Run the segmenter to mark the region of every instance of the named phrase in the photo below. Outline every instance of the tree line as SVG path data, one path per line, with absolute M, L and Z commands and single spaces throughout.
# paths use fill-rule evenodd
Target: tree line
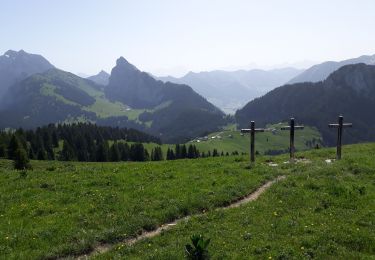
M 0 157 L 5 157 L 20 163 L 14 167 L 21 169 L 29 167 L 29 159 L 38 160 L 51 160 L 93 162 L 141 161 L 153 161 L 183 159 L 187 158 L 191 159 L 203 157 L 220 156 L 229 155 L 228 153 L 220 152 L 216 149 L 207 153 L 201 152 L 197 149 L 195 145 L 176 144 L 174 149 L 168 148 L 166 155 L 164 155 L 161 146 L 157 146 L 148 151 L 141 142 L 146 143 L 152 142 L 161 145 L 160 139 L 133 129 L 106 127 L 88 123 L 78 123 L 74 124 L 50 125 L 32 130 L 24 130 L 21 128 L 14 131 L 4 131 L 0 132 Z

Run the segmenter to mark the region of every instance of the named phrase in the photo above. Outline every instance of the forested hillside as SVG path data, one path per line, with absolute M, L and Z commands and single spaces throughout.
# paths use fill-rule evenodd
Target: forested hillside
M 316 126 L 323 136 L 324 141 L 332 146 L 336 140 L 336 131 L 328 128 L 328 123 L 336 122 L 338 115 L 343 114 L 346 121 L 353 122 L 354 128 L 345 131 L 344 140 L 349 143 L 369 141 L 375 141 L 375 136 L 373 132 L 375 128 L 375 119 L 372 115 L 375 110 L 375 66 L 361 64 L 344 66 L 329 76 L 325 81 L 316 83 L 300 83 L 292 85 L 286 85 L 278 88 L 261 97 L 250 102 L 242 109 L 236 112 L 236 119 L 241 126 L 247 126 L 250 120 L 254 120 L 260 125 L 264 125 L 270 122 L 286 121 L 291 117 L 295 117 L 299 123 Z

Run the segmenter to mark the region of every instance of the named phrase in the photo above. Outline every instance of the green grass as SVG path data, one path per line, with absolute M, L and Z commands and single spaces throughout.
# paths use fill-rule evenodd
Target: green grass
M 75 106 L 78 105 L 78 104 L 74 102 L 67 99 L 61 95 L 56 93 L 55 92 L 56 86 L 55 86 L 51 84 L 46 83 L 41 87 L 40 92 L 41 94 L 47 96 L 55 97 L 56 100 L 62 102 L 66 104 Z
M 204 152 L 213 151 L 213 149 L 217 149 L 221 154 L 222 150 L 225 154 L 227 152 L 230 154 L 235 151 L 248 154 L 250 149 L 250 138 L 248 134 L 241 135 L 240 131 L 236 130 L 234 125 L 230 125 L 225 128 L 230 130 L 224 130 L 220 132 L 216 132 L 208 135 L 208 141 L 196 142 L 187 142 L 186 145 L 194 144 L 200 152 Z M 262 154 L 266 151 L 271 150 L 288 150 L 289 144 L 289 131 L 276 131 L 275 133 L 267 132 L 256 134 L 256 151 Z M 319 132 L 315 128 L 309 127 L 305 127 L 304 131 L 296 131 L 295 144 L 297 151 L 302 151 L 312 149 L 305 142 L 315 140 L 315 143 L 320 143 L 322 138 Z M 144 147 L 150 152 L 154 147 L 161 146 L 164 156 L 166 156 L 168 148 L 174 149 L 176 145 L 170 144 L 165 144 L 159 145 L 155 143 L 143 143 Z M 271 125 L 268 127 L 273 128 L 280 129 L 280 125 Z M 222 138 L 216 138 L 218 135 Z M 112 145 L 113 141 L 108 143 Z M 128 142 L 130 145 L 134 142 Z
M 325 259 L 375 259 L 375 144 L 368 144 L 344 147 L 344 160 L 329 165 L 323 160 L 334 156 L 334 149 L 327 149 L 299 154 L 313 161 L 308 164 L 301 163 L 294 165 L 284 164 L 285 156 L 273 158 L 288 177 L 279 183 L 274 185 L 256 201 L 235 209 L 214 211 L 202 216 L 194 217 L 157 237 L 139 242 L 133 246 L 117 246 L 111 251 L 96 258 L 103 259 L 117 258 L 132 259 L 184 259 L 184 245 L 189 242 L 189 237 L 193 234 L 204 234 L 206 238 L 211 238 L 209 249 L 212 259 L 306 259 L 310 258 Z M 266 158 L 254 168 L 260 167 Z
M 224 129 L 231 129 L 213 133 L 208 135 L 208 140 L 199 142 L 193 141 L 186 143 L 186 145 L 193 144 L 197 147 L 200 152 L 206 152 L 216 149 L 220 152 L 229 153 L 236 151 L 240 153 L 249 153 L 250 145 L 250 138 L 249 134 L 245 134 L 241 135 L 240 131 L 236 130 L 234 125 L 230 125 Z M 261 154 L 269 150 L 288 150 L 289 144 L 289 131 L 281 131 L 279 130 L 274 133 L 267 132 L 256 134 L 255 145 L 256 150 Z M 295 146 L 297 151 L 301 151 L 311 149 L 306 142 L 315 140 L 315 143 L 321 143 L 322 138 L 317 129 L 310 127 L 305 127 L 304 131 L 296 131 L 295 138 Z M 168 148 L 174 149 L 175 145 L 168 144 L 160 145 L 165 156 Z M 149 151 L 159 145 L 154 143 L 144 143 L 144 145 Z M 271 125 L 267 127 L 280 129 L 280 125 Z
M 234 157 L 216 158 L 148 163 L 71 163 L 36 161 L 31 162 L 35 170 L 24 173 L 12 170 L 11 161 L 0 160 L 0 255 L 7 259 L 30 259 L 62 256 L 82 253 L 101 241 L 113 242 L 134 236 L 143 230 L 150 230 L 163 223 L 189 214 L 193 214 L 227 204 L 231 201 L 246 194 L 268 180 L 279 174 L 278 170 L 269 172 L 267 167 L 260 167 L 250 174 L 246 167 L 247 163 Z
M 232 125 L 229 130 L 225 130 L 208 135 L 208 141 L 193 142 L 199 150 L 204 152 L 211 151 L 215 148 L 221 151 L 232 153 L 234 151 L 249 153 L 250 141 L 250 134 L 245 134 L 241 135 L 240 131 L 234 130 Z M 263 153 L 268 150 L 287 150 L 289 146 L 289 131 L 280 131 L 280 123 L 275 125 L 270 125 L 267 127 L 277 129 L 276 133 L 269 132 L 257 133 L 255 137 L 255 148 L 259 153 Z M 295 132 L 295 146 L 297 150 L 304 150 L 312 148 L 306 145 L 306 141 L 311 141 L 315 139 L 317 141 L 322 139 L 318 130 L 314 128 L 306 126 L 304 130 Z
M 334 157 L 334 149 L 323 149 L 297 153 L 313 162 L 292 164 L 286 163 L 287 155 L 274 157 L 266 156 L 258 157 L 255 165 L 249 169 L 246 156 L 236 156 L 190 160 L 138 163 L 92 163 L 32 162 L 34 170 L 26 173 L 12 170 L 10 161 L 0 159 L 0 256 L 6 259 L 31 259 L 64 256 L 85 252 L 102 241 L 116 244 L 120 240 L 132 237 L 144 230 L 152 230 L 161 224 L 186 215 L 205 211 L 209 213 L 181 223 L 158 237 L 142 241 L 132 246 L 122 246 L 118 244 L 108 253 L 98 256 L 99 259 L 121 258 L 126 259 L 181 259 L 184 255 L 184 247 L 192 234 L 200 233 L 211 239 L 209 251 L 213 259 L 247 259 L 251 258 L 294 259 L 306 258 L 331 259 L 367 259 L 375 257 L 375 144 L 344 146 L 343 160 L 329 165 L 323 160 Z M 256 201 L 235 209 L 214 211 L 213 209 L 224 205 L 254 190 L 263 183 L 280 175 L 287 175 L 287 179 L 275 184 Z M 279 163 L 279 167 L 271 167 L 266 163 L 270 160 Z

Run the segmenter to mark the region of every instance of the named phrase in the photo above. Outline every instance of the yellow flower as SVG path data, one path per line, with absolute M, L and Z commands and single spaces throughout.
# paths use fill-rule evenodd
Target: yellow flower
M 302 245 L 301 250 L 304 250 L 304 247 Z
M 4 238 L 7 240 L 10 238 L 8 236 Z

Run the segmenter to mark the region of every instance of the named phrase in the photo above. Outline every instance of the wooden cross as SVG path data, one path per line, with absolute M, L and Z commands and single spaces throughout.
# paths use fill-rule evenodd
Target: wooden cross
M 343 123 L 344 120 L 342 115 L 340 115 L 338 119 L 338 124 L 329 124 L 328 126 L 331 128 L 336 128 L 338 129 L 337 136 L 337 146 L 336 159 L 339 160 L 341 159 L 342 140 L 343 128 L 345 128 L 352 127 L 352 123 Z
M 294 161 L 295 157 L 295 153 L 294 138 L 295 134 L 294 133 L 295 130 L 302 130 L 304 129 L 304 125 L 298 126 L 295 125 L 295 120 L 296 119 L 292 118 L 290 120 L 290 125 L 288 126 L 281 127 L 281 130 L 289 130 L 290 132 L 290 149 L 289 147 L 290 153 L 290 160 L 293 161 Z
M 250 125 L 250 129 L 241 129 L 241 133 L 250 133 L 250 161 L 253 162 L 255 161 L 255 133 L 258 132 L 263 132 L 267 130 L 263 128 L 255 128 L 255 122 L 253 121 L 251 121 Z

